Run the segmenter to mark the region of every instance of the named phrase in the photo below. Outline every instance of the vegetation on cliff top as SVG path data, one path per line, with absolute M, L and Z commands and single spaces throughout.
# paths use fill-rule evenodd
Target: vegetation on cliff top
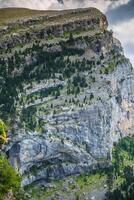
M 26 19 L 31 18 L 31 17 L 35 19 L 36 17 L 43 16 L 47 16 L 57 18 L 55 19 L 61 20 L 61 17 L 58 17 L 62 15 L 62 19 L 65 18 L 66 18 L 67 21 L 67 17 L 69 20 L 71 16 L 72 17 L 75 19 L 76 17 L 91 16 L 93 17 L 94 16 L 96 17 L 102 15 L 102 14 L 99 10 L 95 8 L 81 9 L 74 10 L 58 11 L 48 11 L 34 10 L 22 8 L 4 8 L 0 9 L 0 25 L 4 25 L 10 22 L 22 19 Z
M 45 12 L 43 11 L 38 11 L 22 8 L 2 8 L 4 9 L 0 9 L 0 22 L 1 26 L 3 23 L 3 25 L 11 21 L 11 20 L 15 20 L 16 21 L 17 19 L 21 19 L 22 17 L 22 19 L 26 17 L 31 17 L 35 16 L 40 15 Z

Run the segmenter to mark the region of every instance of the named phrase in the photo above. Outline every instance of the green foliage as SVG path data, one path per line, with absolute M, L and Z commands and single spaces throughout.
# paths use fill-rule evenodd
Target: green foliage
M 1 9 L 0 12 L 0 24 L 4 24 L 11 20 L 12 18 L 12 20 L 16 20 L 18 19 L 30 17 L 35 16 L 41 15 L 45 12 L 43 11 L 39 11 L 33 10 L 22 8 L 3 8 L 5 9 Z
M 105 182 L 106 178 L 106 175 L 100 171 L 101 172 L 96 172 L 93 174 L 83 174 L 75 176 L 70 176 L 65 178 L 61 180 L 58 180 L 52 181 L 52 185 L 55 187 L 41 187 L 36 185 L 36 187 L 34 184 L 29 186 L 26 189 L 25 187 L 26 192 L 32 194 L 32 198 L 40 200 L 46 200 L 50 198 L 51 199 L 57 199 L 57 198 L 56 194 L 59 193 L 64 197 L 61 199 L 67 199 L 74 194 L 74 199 L 78 200 L 85 199 L 84 193 L 89 193 L 89 192 L 94 190 L 94 188 L 98 189 L 102 187 L 102 186 Z M 65 190 L 65 185 L 67 185 L 66 189 Z M 30 200 L 30 198 L 27 198 L 27 200 Z
M 54 97 L 60 96 L 60 90 L 64 89 L 63 88 L 63 86 L 61 85 L 57 85 L 59 86 L 52 87 L 46 88 L 48 89 L 43 89 L 32 94 L 28 95 L 27 94 L 26 101 L 29 103 L 33 103 L 34 101 L 34 100 L 38 99 L 42 99 L 51 95 L 52 96 L 56 96 Z
M 0 199 L 2 199 L 9 191 L 13 191 L 14 194 L 20 187 L 20 179 L 19 175 L 18 175 L 10 164 L 6 157 L 4 155 L 0 154 Z
M 2 120 L 0 118 L 0 144 L 2 144 L 6 142 L 7 140 L 6 130 L 6 126 Z
M 37 108 L 34 106 L 32 106 L 28 108 L 26 109 L 27 108 L 23 108 L 21 117 L 21 121 L 23 121 L 23 123 L 26 123 L 28 129 L 33 130 L 37 127 L 37 122 L 36 118 Z
M 76 55 L 82 55 L 85 51 L 78 49 L 69 47 L 68 41 L 60 43 L 62 51 L 60 52 L 44 52 L 44 45 L 42 45 L 37 41 L 29 48 L 25 49 L 25 51 L 15 51 L 14 54 L 6 59 L 0 58 L 1 83 L 0 98 L 0 105 L 2 105 L 0 108 L 0 116 L 5 120 L 14 114 L 16 110 L 15 102 L 18 102 L 19 97 L 17 96 L 21 93 L 23 93 L 23 88 L 24 84 L 31 83 L 35 81 L 40 81 L 46 79 L 54 78 L 56 73 L 60 74 L 60 78 L 64 79 L 69 78 L 77 71 L 90 70 L 91 66 L 91 62 L 86 63 L 84 58 L 82 62 L 78 61 L 74 62 L 70 61 L 69 56 Z M 48 91 L 42 92 L 41 96 L 47 96 L 55 89 L 51 88 Z M 25 61 L 27 56 L 31 56 L 31 58 L 36 58 L 33 60 L 29 64 Z M 52 48 L 51 44 L 48 44 L 48 48 Z M 55 95 L 55 96 L 59 95 L 59 90 Z M 63 59 L 67 56 L 67 60 Z
M 115 199 L 122 200 L 130 200 L 134 199 L 134 169 L 133 165 L 134 161 L 134 136 L 130 137 L 129 135 L 128 137 L 121 139 L 118 143 L 114 145 L 113 152 L 113 156 L 111 170 L 108 174 L 107 179 L 108 179 L 107 184 L 108 182 L 108 188 L 107 199 L 110 200 L 117 200 Z
M 124 167 L 129 165 L 133 163 L 134 159 L 134 139 L 133 135 L 132 137 L 127 136 L 129 137 L 124 138 L 119 141 L 119 143 L 115 144 L 114 148 L 113 149 L 113 164 L 115 171 L 116 172 L 120 174 L 124 172 L 123 171 Z
M 80 92 L 80 88 L 84 88 L 88 86 L 86 80 L 87 79 L 83 76 L 80 76 L 78 73 L 77 75 L 73 77 L 73 80 L 69 79 L 67 83 L 68 84 L 67 87 L 67 92 L 68 96 L 70 94 L 75 94 L 76 97 Z

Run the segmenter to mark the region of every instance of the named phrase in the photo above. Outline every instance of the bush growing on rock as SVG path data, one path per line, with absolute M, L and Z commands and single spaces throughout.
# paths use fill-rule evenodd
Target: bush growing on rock
M 14 169 L 10 164 L 6 157 L 6 156 L 1 153 L 0 156 L 0 200 L 3 200 L 4 196 L 5 196 L 10 192 L 16 193 L 16 192 L 20 187 L 20 178 L 18 174 L 16 173 Z
M 0 152 L 0 200 L 6 199 L 8 198 L 9 200 L 9 196 L 13 196 L 13 193 L 16 193 L 20 187 L 20 178 L 19 176 L 14 169 L 10 164 L 8 160 L 4 154 L 5 153 Z M 3 145 L 8 140 L 6 132 L 7 132 L 7 128 L 4 122 L 0 119 L 0 145 Z
M 6 128 L 7 130 L 6 126 L 2 120 L 0 118 L 0 145 L 4 144 L 7 140 L 7 139 Z

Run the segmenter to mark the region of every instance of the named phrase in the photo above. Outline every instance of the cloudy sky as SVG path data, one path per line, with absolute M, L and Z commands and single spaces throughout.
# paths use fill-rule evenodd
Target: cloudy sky
M 63 5 L 58 3 L 58 1 L 58 0 L 0 0 L 0 7 L 25 7 L 33 9 L 40 9 L 44 10 L 51 9 L 65 9 L 85 7 L 90 7 L 90 6 L 99 8 L 102 11 L 107 15 L 109 22 L 109 29 L 113 29 L 114 33 L 115 36 L 121 41 L 125 51 L 126 56 L 130 59 L 134 67 L 134 0 L 60 0 L 59 1 L 63 1 L 65 3 Z

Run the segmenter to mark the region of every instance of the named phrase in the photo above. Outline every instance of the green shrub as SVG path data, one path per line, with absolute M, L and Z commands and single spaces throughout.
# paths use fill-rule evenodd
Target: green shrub
M 6 126 L 2 120 L 0 118 L 0 145 L 5 143 L 7 140 L 6 127 Z
M 2 200 L 5 195 L 10 191 L 12 191 L 14 194 L 20 187 L 20 178 L 18 174 L 16 173 L 14 169 L 10 164 L 6 157 L 2 154 L 0 154 L 0 200 Z

